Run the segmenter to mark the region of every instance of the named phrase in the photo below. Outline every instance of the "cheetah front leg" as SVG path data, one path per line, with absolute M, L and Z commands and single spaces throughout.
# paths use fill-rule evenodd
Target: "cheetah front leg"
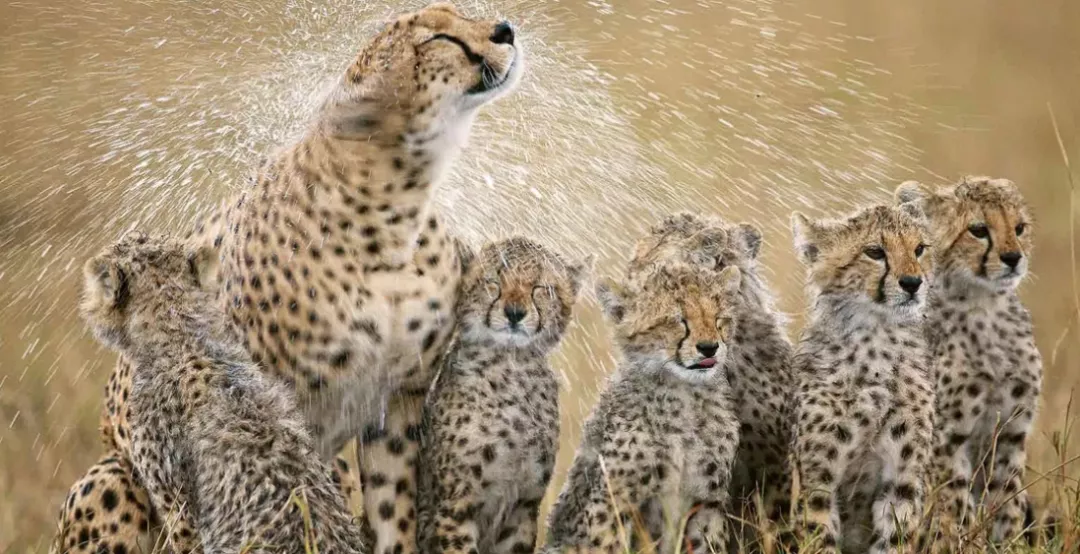
M 997 543 L 1007 543 L 1015 538 L 1023 529 L 1027 496 L 1023 490 L 1022 479 L 1026 459 L 1025 442 L 1031 426 L 1033 415 L 1031 411 L 1019 406 L 1033 405 L 1035 398 L 1029 398 L 1031 404 L 1019 403 L 1012 411 L 1012 415 L 1000 425 L 990 470 L 990 478 L 987 486 L 986 499 L 993 522 L 990 535 L 991 540 Z M 1013 390 L 1024 388 L 1017 384 Z
M 359 457 L 365 516 L 375 535 L 376 543 L 374 553 L 379 554 L 411 554 L 416 552 L 416 472 L 423 404 L 426 389 L 405 389 L 393 396 L 387 407 L 384 424 L 373 423 L 366 426 L 360 439 Z
M 819 402 L 806 407 L 798 422 L 795 452 L 801 497 L 793 525 L 798 536 L 815 552 L 834 554 L 838 552 L 840 521 L 837 491 L 846 473 L 847 467 L 857 452 L 857 445 L 862 444 L 863 434 L 856 428 L 841 422 L 826 426 L 819 425 L 820 421 L 833 417 L 831 402 Z
M 914 552 L 916 539 L 915 534 L 922 512 L 925 490 L 926 465 L 929 459 L 933 416 L 930 402 L 928 398 L 924 404 L 913 406 L 910 412 L 895 410 L 887 418 L 876 447 L 883 463 L 881 478 L 883 491 L 873 504 L 872 512 L 875 540 L 870 550 L 871 554 Z
M 538 529 L 539 508 L 542 498 L 519 500 L 510 513 L 497 536 L 493 551 L 497 554 L 521 554 L 530 553 L 534 551 Z
M 936 489 L 935 510 L 940 513 L 937 531 L 941 537 L 932 538 L 935 551 L 947 552 L 961 548 L 961 538 L 975 511 L 973 492 L 974 468 L 970 454 L 970 440 L 977 416 L 965 413 L 959 408 L 942 410 L 938 413 L 935 432 L 933 457 L 934 485 Z M 938 406 L 958 405 L 966 400 L 954 401 L 952 395 L 942 396 L 952 390 L 939 387 Z M 985 398 L 981 398 L 971 406 L 985 406 Z M 957 387 L 961 395 L 966 387 Z

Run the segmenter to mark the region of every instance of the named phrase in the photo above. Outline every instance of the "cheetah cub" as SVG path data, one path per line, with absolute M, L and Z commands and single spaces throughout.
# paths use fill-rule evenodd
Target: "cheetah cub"
M 845 551 L 896 552 L 910 549 L 924 500 L 924 478 L 930 455 L 933 409 L 933 391 L 927 365 L 927 353 L 922 324 L 932 257 L 927 255 L 929 239 L 917 211 L 876 205 L 841 220 L 812 221 L 797 212 L 793 217 L 796 250 L 808 270 L 809 315 L 796 350 L 793 364 L 797 385 L 795 397 L 795 459 L 801 498 L 795 523 L 796 530 L 823 552 L 832 553 L 842 546 Z
M 535 546 L 538 512 L 555 464 L 559 431 L 558 384 L 547 358 L 567 329 L 587 264 L 573 264 L 548 249 L 521 237 L 486 245 L 465 275 L 457 311 L 460 330 L 427 401 L 421 445 L 420 516 L 420 541 L 422 552 L 467 553 L 532 552 Z
M 937 384 L 936 438 L 934 456 L 941 503 L 949 515 L 942 530 L 955 536 L 955 525 L 968 525 L 980 499 L 995 513 L 989 539 L 1010 542 L 1023 527 L 1027 496 L 1022 490 L 1026 440 L 1035 417 L 1042 376 L 1042 360 L 1035 344 L 1031 318 L 1015 291 L 1027 272 L 1032 245 L 1031 216 L 1018 188 L 1009 180 L 972 176 L 956 185 L 931 192 L 910 181 L 897 190 L 897 200 L 926 212 L 936 244 L 942 245 L 934 253 L 938 276 L 932 289 L 928 310 L 928 332 Z
M 756 510 L 756 493 L 760 492 L 764 514 L 775 523 L 790 515 L 791 481 L 789 458 L 791 444 L 790 411 L 792 346 L 784 331 L 786 319 L 774 306 L 772 291 L 762 275 L 757 263 L 762 241 L 762 234 L 755 226 L 745 223 L 729 223 L 718 217 L 681 213 L 666 217 L 637 242 L 626 276 L 632 280 L 659 264 L 676 261 L 719 271 L 728 266 L 738 266 L 742 277 L 737 305 L 739 332 L 730 343 L 725 371 L 733 396 L 739 399 L 740 442 L 733 471 L 731 491 L 734 500 L 742 502 L 736 509 L 746 521 L 758 521 Z
M 212 286 L 217 257 L 208 249 L 193 251 L 174 240 L 132 233 L 88 262 L 84 269 L 86 290 L 81 308 L 82 315 L 99 340 L 131 361 L 134 373 L 129 401 L 133 465 L 157 513 L 161 514 L 167 527 L 178 520 L 197 530 L 197 545 L 168 545 L 178 551 L 202 550 L 208 553 L 247 552 L 304 552 L 307 545 L 324 552 L 367 552 L 327 468 L 320 462 L 289 392 L 262 376 L 240 344 L 228 332 Z
M 597 290 L 606 314 L 614 324 L 616 341 L 624 357 L 585 425 L 582 440 L 566 482 L 550 517 L 548 551 L 618 552 L 630 545 L 635 551 L 645 547 L 639 540 L 648 535 L 650 541 L 659 537 L 661 552 L 673 552 L 687 544 L 698 551 L 723 551 L 728 539 L 728 490 L 739 430 L 726 376 L 730 344 L 739 331 L 733 307 L 741 281 L 739 268 L 731 266 L 721 271 L 672 263 L 657 267 L 634 288 L 608 281 Z M 677 526 L 688 515 L 685 531 Z M 684 535 L 686 544 L 675 544 Z

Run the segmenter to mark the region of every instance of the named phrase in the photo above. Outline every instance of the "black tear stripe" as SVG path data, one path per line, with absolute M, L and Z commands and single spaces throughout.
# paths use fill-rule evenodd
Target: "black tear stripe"
M 885 263 L 884 271 L 879 281 L 877 295 L 877 302 L 882 303 L 885 301 L 885 283 L 890 271 L 890 267 L 888 257 L 888 250 L 883 248 L 885 252 L 884 265 Z M 883 247 L 885 244 L 885 238 L 882 234 L 881 240 Z
M 447 34 L 439 33 L 428 39 L 425 43 L 437 40 L 445 40 L 455 44 L 461 48 L 471 64 L 477 65 L 483 62 L 483 57 L 475 53 L 465 42 L 458 38 Z
M 994 245 L 992 235 L 988 226 L 987 237 L 987 247 L 981 259 L 979 272 L 980 276 L 985 277 L 987 276 L 987 267 L 986 267 L 989 257 Z
M 501 284 L 498 288 L 498 294 L 494 300 L 490 303 L 488 308 L 485 313 L 485 326 L 491 328 L 491 315 L 492 311 L 501 298 L 502 291 Z
M 685 317 L 682 317 L 682 322 L 684 329 L 684 336 L 678 341 L 675 356 L 676 361 L 678 361 L 680 365 L 682 365 L 681 354 L 681 349 L 686 340 L 689 338 L 691 333 L 689 327 L 688 323 Z M 685 309 L 682 309 L 682 313 L 685 314 Z
M 534 333 L 538 334 L 543 331 L 544 327 L 543 317 L 543 313 L 539 305 L 536 301 L 535 295 L 537 290 L 540 289 L 548 290 L 547 287 L 533 287 L 532 291 L 530 295 L 530 300 L 531 300 L 538 317 L 538 322 Z

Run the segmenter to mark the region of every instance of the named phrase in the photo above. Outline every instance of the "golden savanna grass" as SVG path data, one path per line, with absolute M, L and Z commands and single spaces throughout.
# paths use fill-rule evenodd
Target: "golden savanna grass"
M 1080 130 L 1080 3 L 1073 0 L 909 0 L 668 1 L 562 2 L 491 0 L 509 18 L 528 8 L 557 22 L 546 39 L 569 44 L 604 74 L 614 109 L 632 112 L 629 139 L 658 170 L 654 180 L 630 183 L 637 190 L 656 191 L 656 206 L 635 206 L 607 193 L 582 198 L 573 182 L 543 182 L 543 166 L 563 163 L 523 143 L 513 169 L 529 168 L 533 185 L 548 197 L 563 195 L 578 207 L 605 205 L 606 221 L 583 221 L 553 236 L 580 236 L 584 245 L 600 226 L 617 233 L 597 272 L 608 276 L 620 271 L 629 243 L 663 212 L 688 209 L 759 223 L 766 234 L 762 262 L 796 333 L 802 318 L 801 269 L 793 256 L 786 222 L 792 208 L 838 214 L 859 201 L 884 200 L 895 185 L 908 178 L 940 183 L 973 173 L 1011 178 L 1024 190 L 1036 217 L 1033 275 L 1021 292 L 1033 314 L 1045 368 L 1041 412 L 1028 451 L 1030 491 L 1058 518 L 1056 537 L 1037 551 L 1080 553 L 1080 477 L 1073 392 L 1080 379 L 1080 305 L 1077 281 L 1075 168 Z M 218 54 L 245 49 L 244 40 L 290 34 L 295 2 L 208 1 L 225 9 L 215 17 L 194 17 L 179 3 L 41 1 L 0 3 L 0 327 L 0 553 L 45 552 L 65 491 L 101 453 L 97 428 L 102 388 L 115 359 L 92 342 L 75 316 L 81 262 L 132 222 L 112 202 L 152 204 L 155 198 L 187 199 L 146 220 L 179 231 L 199 207 L 211 206 L 244 171 L 227 140 L 185 144 L 228 160 L 203 170 L 196 182 L 224 181 L 183 194 L 184 178 L 128 190 L 119 185 L 133 167 L 94 164 L 105 156 L 79 122 L 111 112 L 126 95 L 164 96 L 188 69 L 202 71 L 198 86 L 257 73 L 261 66 L 215 66 Z M 866 159 L 854 143 L 898 158 L 879 179 L 828 180 L 809 163 L 798 174 L 800 186 L 778 187 L 769 176 L 788 169 L 789 160 L 757 153 L 719 171 L 705 171 L 732 144 L 753 131 L 753 118 L 777 108 L 808 112 L 839 97 L 853 103 L 873 93 L 885 99 L 878 108 L 842 114 L 863 131 L 880 122 L 896 140 L 884 144 L 844 142 L 838 152 L 830 134 L 806 139 L 786 152 L 805 162 L 821 159 L 823 165 Z M 586 300 L 556 362 L 564 378 L 561 452 L 548 503 L 560 488 L 584 420 L 613 364 L 607 331 L 593 302 Z M 724 71 L 772 54 L 774 41 L 782 41 L 811 81 L 825 74 L 844 75 L 843 82 L 817 92 L 795 86 L 798 75 L 764 72 L 735 75 Z M 528 188 L 501 188 L 496 174 L 495 189 L 474 203 L 496 198 L 499 232 L 534 227 L 542 207 Z M 534 108 L 509 98 L 477 123 L 490 138 L 498 125 L 525 120 Z M 184 33 L 230 38 L 191 42 L 181 52 L 149 31 L 173 25 L 186 14 Z M 604 123 L 581 121 L 551 139 L 557 142 L 604 132 Z M 688 138 L 683 132 L 686 121 L 707 121 L 708 134 Z M 168 142 L 176 129 L 158 127 L 147 143 Z M 555 97 L 560 93 L 535 77 L 522 83 Z M 813 50 L 798 48 L 804 35 L 821 39 Z M 911 153 L 886 151 L 899 142 L 918 146 Z M 709 104 L 747 115 L 744 119 L 706 109 Z M 68 243 L 86 246 L 57 257 Z M 109 60 L 111 71 L 87 70 Z M 704 47 L 719 44 L 717 58 Z M 310 83 L 290 83 L 299 92 Z M 1009 549 L 1029 553 L 1024 543 Z M 138 45 L 137 59 L 125 48 Z

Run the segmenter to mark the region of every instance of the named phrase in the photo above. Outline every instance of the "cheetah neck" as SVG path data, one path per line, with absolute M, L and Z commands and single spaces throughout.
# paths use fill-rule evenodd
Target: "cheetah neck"
M 906 316 L 849 294 L 822 294 L 814 300 L 808 326 L 819 329 L 826 329 L 841 336 L 845 336 L 857 331 L 881 329 L 919 329 L 923 321 L 922 315 Z
M 170 308 L 168 315 L 155 317 L 149 322 L 140 321 L 139 317 L 132 318 L 128 328 L 136 331 L 127 333 L 131 337 L 122 348 L 122 353 L 131 360 L 146 363 L 159 363 L 163 360 L 171 362 L 195 356 L 239 362 L 249 359 L 242 347 L 234 341 L 225 326 L 224 317 L 213 307 L 186 310 L 182 307 Z
M 962 305 L 971 308 L 990 308 L 1005 303 L 1011 302 L 1017 298 L 1017 293 L 1015 289 L 997 289 L 990 286 L 986 283 L 969 276 L 952 273 L 939 274 L 930 293 L 936 298 L 934 304 Z
M 444 180 L 467 140 L 472 121 L 471 113 L 445 119 L 445 124 L 430 123 L 422 125 L 392 114 L 381 116 L 371 123 L 371 128 L 362 132 L 341 132 L 340 112 L 331 111 L 294 147 L 285 163 L 289 174 L 300 176 L 287 186 L 315 214 L 339 211 L 343 205 L 353 210 L 353 226 L 369 237 L 376 237 L 380 248 L 367 252 L 375 263 L 404 264 L 410 259 L 418 236 L 426 223 L 435 190 Z

